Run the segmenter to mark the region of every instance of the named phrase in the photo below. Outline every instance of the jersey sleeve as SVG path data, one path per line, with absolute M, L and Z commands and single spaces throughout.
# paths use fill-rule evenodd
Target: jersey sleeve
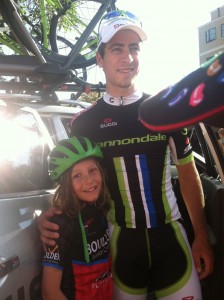
M 83 132 L 85 128 L 85 125 L 83 128 L 82 115 L 83 111 L 81 111 L 81 112 L 73 116 L 73 119 L 71 121 L 71 125 L 70 123 L 71 128 L 70 133 L 70 137 L 74 136 L 78 137 L 80 136 L 84 136 Z
M 97 101 L 87 108 L 85 110 L 81 111 L 74 116 L 70 123 L 71 127 L 70 136 L 83 136 L 91 139 L 95 141 L 98 130 L 96 123 L 97 124 L 99 120 L 103 118 L 104 108 L 105 104 L 102 98 L 101 98 L 97 100 Z
M 44 254 L 43 260 L 42 263 L 43 266 L 49 266 L 57 268 L 64 270 L 65 266 L 68 262 L 69 261 L 71 245 L 70 246 L 71 240 L 70 242 L 71 232 L 71 228 L 69 220 L 66 216 L 62 215 L 57 215 L 51 218 L 51 222 L 53 222 L 59 225 L 59 237 L 56 242 L 56 246 L 47 246 L 47 248 Z
M 188 136 L 187 128 L 183 128 L 181 131 L 177 131 L 172 133 L 169 138 L 169 144 L 173 161 L 176 165 L 184 165 L 194 160 L 193 155 L 192 148 L 189 137 Z

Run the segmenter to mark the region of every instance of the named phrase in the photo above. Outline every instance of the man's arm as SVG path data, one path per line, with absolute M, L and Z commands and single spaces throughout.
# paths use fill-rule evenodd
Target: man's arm
M 56 244 L 55 240 L 59 237 L 59 233 L 57 231 L 59 230 L 59 226 L 56 224 L 49 221 L 49 217 L 50 218 L 56 214 L 60 214 L 61 212 L 60 210 L 52 208 L 50 208 L 45 212 L 44 212 L 39 216 L 37 220 L 38 222 L 38 228 L 40 231 L 40 235 L 41 241 L 42 241 L 44 246 L 46 245 L 50 246 L 54 246 Z
M 177 165 L 178 175 L 182 195 L 189 213 L 191 221 L 193 226 L 194 232 L 195 237 L 192 246 L 192 251 L 193 257 L 198 274 L 201 280 L 213 272 L 213 253 L 208 234 L 206 220 L 204 212 L 204 197 L 200 177 L 197 170 L 194 162 L 191 162 L 184 165 Z

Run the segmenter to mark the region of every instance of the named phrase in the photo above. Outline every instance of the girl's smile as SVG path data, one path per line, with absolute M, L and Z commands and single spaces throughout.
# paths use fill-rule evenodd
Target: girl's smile
M 102 185 L 102 176 L 97 164 L 95 160 L 91 158 L 79 162 L 75 164 L 75 165 L 72 170 L 71 175 L 72 185 L 75 195 L 76 193 L 77 198 L 81 200 L 81 201 L 90 202 L 95 202 L 99 197 Z

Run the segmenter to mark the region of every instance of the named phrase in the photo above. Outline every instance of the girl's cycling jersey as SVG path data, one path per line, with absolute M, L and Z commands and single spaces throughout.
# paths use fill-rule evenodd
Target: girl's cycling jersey
M 60 236 L 55 247 L 48 247 L 48 248 L 44 255 L 43 261 L 42 265 L 57 268 L 63 271 L 62 278 L 61 289 L 68 300 L 88 300 L 92 299 L 101 300 L 110 300 L 112 296 L 112 280 L 109 255 L 109 234 L 106 219 L 94 205 L 87 205 L 81 212 L 79 217 L 68 217 L 66 214 L 56 215 L 50 220 L 59 225 L 59 232 Z
M 99 99 L 93 106 L 75 115 L 72 121 L 71 135 L 87 137 L 98 143 L 101 147 L 104 155 L 108 180 L 108 184 L 111 195 L 111 207 L 109 215 L 109 219 L 112 224 L 128 228 L 151 228 L 159 226 L 180 218 L 180 214 L 172 187 L 171 180 L 170 160 L 172 155 L 172 159 L 175 164 L 185 164 L 193 160 L 192 149 L 188 138 L 186 129 L 179 131 L 167 133 L 153 132 L 143 126 L 139 120 L 138 116 L 139 106 L 148 95 L 143 94 L 142 99 L 123 106 L 111 105 L 105 102 L 103 98 Z

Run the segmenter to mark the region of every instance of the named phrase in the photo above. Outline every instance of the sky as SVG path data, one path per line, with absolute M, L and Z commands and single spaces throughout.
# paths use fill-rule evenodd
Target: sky
M 223 0 L 117 0 L 116 4 L 119 9 L 123 9 L 131 11 L 139 17 L 143 23 L 143 27 L 147 35 L 147 40 L 143 45 L 141 63 L 141 71 L 139 75 L 138 83 L 143 90 L 151 94 L 155 94 L 164 88 L 175 83 L 188 74 L 199 67 L 198 29 L 198 27 L 205 24 L 210 21 L 210 12 L 224 4 Z

